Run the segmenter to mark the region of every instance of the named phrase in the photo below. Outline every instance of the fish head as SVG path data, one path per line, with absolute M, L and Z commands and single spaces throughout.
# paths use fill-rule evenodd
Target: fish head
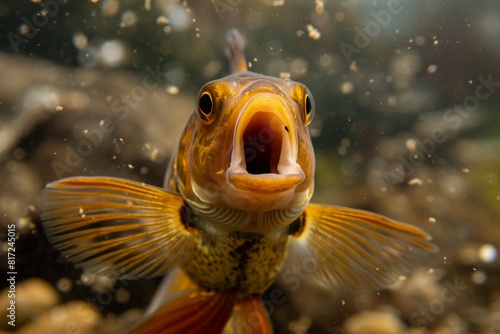
M 307 126 L 312 120 L 315 108 L 313 97 L 305 85 L 292 81 L 244 71 L 235 73 L 218 80 L 210 82 L 203 86 L 198 97 L 198 104 L 186 135 L 190 137 L 189 142 L 185 139 L 184 152 L 187 162 L 181 166 L 187 170 L 179 175 L 184 175 L 183 191 L 186 197 L 196 197 L 197 201 L 249 210 L 275 209 L 280 207 L 301 206 L 307 203 L 313 191 L 314 165 L 314 153 Z

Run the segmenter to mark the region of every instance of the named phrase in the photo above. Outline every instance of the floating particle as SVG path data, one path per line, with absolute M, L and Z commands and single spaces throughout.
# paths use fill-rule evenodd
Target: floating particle
M 61 292 L 64 293 L 71 291 L 73 284 L 71 279 L 65 277 L 60 279 L 59 279 L 56 284 L 57 289 Z
M 428 223 L 432 223 L 432 224 L 436 223 L 436 219 L 433 217 L 429 217 L 428 219 Z
M 84 207 L 80 207 L 79 209 L 79 213 L 81 216 L 81 218 L 85 218 L 86 214 L 83 208 Z
M 461 170 L 463 173 L 467 173 L 466 174 L 470 172 L 470 169 L 468 168 L 464 168 Z
M 282 7 L 285 3 L 285 1 L 283 0 L 274 0 L 273 2 L 273 6 L 276 7 Z
M 351 141 L 347 138 L 343 138 L 341 141 L 341 146 L 344 147 L 350 147 L 351 145 Z
M 406 146 L 408 150 L 413 151 L 417 148 L 417 147 L 416 143 L 417 144 L 415 139 L 411 139 L 411 138 L 406 140 L 405 145 Z
M 126 10 L 128 11 L 124 11 L 121 16 L 120 26 L 121 28 L 130 27 L 134 25 L 137 21 L 137 14 L 132 10 Z
M 315 0 L 315 10 L 317 14 L 322 14 L 324 10 L 324 1 L 322 0 Z
M 125 47 L 123 43 L 117 40 L 108 40 L 100 45 L 99 49 L 101 58 L 101 62 L 105 65 L 111 67 L 117 66 L 125 61 L 126 55 L 126 51 Z
M 90 0 L 90 2 L 95 4 L 99 2 L 99 0 Z
M 303 315 L 304 316 L 302 316 L 296 320 L 290 321 L 288 325 L 288 329 L 289 329 L 291 333 L 306 333 L 310 327 L 312 323 L 312 321 L 311 317 Z
M 433 64 L 434 65 L 429 65 L 427 68 L 427 72 L 430 74 L 432 74 L 436 72 L 438 68 L 438 66 Z
M 357 72 L 358 70 L 357 63 L 356 61 L 352 61 L 349 66 L 349 70 L 352 72 Z
M 149 11 L 150 9 L 151 11 L 152 5 L 152 1 L 150 0 L 145 0 L 144 5 L 145 10 Z
M 158 159 L 159 153 L 159 149 L 156 148 L 155 147 L 151 153 L 151 161 L 156 161 Z
M 23 25 L 20 25 L 19 30 L 18 30 L 21 35 L 27 35 L 30 31 L 29 27 L 25 24 L 21 24 Z
M 421 46 L 425 45 L 425 41 L 426 41 L 425 37 L 424 37 L 420 35 L 419 35 L 415 37 L 415 43 L 417 46 Z
M 41 3 L 41 0 L 31 0 L 31 2 L 36 3 Z
M 140 173 L 143 175 L 147 175 L 149 172 L 149 168 L 144 166 L 142 168 L 141 166 Z
M 88 286 L 89 285 L 93 284 L 93 283 L 95 280 L 95 275 L 93 274 L 85 273 L 85 272 L 81 274 L 80 279 L 80 280 L 83 284 Z
M 387 101 L 387 105 L 391 107 L 393 107 L 397 105 L 398 99 L 396 96 L 392 95 L 390 95 L 389 97 L 388 95 Z
M 313 25 L 309 24 L 305 26 L 310 38 L 315 40 L 319 40 L 321 36 L 321 34 Z
M 325 53 L 321 56 L 319 58 L 319 64 L 324 67 L 328 67 L 332 65 L 333 61 L 333 59 L 331 55 Z
M 352 82 L 348 81 L 346 81 L 340 85 L 340 89 L 341 93 L 345 95 L 350 94 L 353 90 L 354 86 Z
M 169 24 L 170 20 L 169 22 L 168 18 L 162 15 L 163 16 L 159 16 L 156 20 L 156 23 L 159 25 L 165 25 Z
M 483 284 L 486 282 L 487 278 L 487 276 L 485 272 L 481 270 L 477 270 L 479 271 L 476 271 L 471 274 L 471 279 L 474 284 L 479 285 Z
M 73 36 L 72 40 L 74 47 L 78 50 L 83 50 L 88 46 L 88 42 L 89 42 L 88 38 L 85 34 L 80 32 L 77 32 L 73 34 Z
M 290 70 L 294 77 L 298 77 L 302 76 L 306 74 L 308 69 L 308 62 L 306 61 L 302 58 L 297 58 L 290 62 Z
M 490 244 L 483 244 L 479 249 L 479 257 L 482 261 L 486 263 L 490 263 L 494 262 L 497 256 L 497 252 L 496 247 Z
M 189 28 L 192 23 L 190 10 L 186 8 L 179 4 L 173 4 L 168 6 L 167 15 L 170 21 L 170 23 L 174 30 L 183 31 Z
M 64 108 L 62 108 L 64 107 L 59 105 L 55 107 L 55 110 L 59 112 L 62 111 L 63 111 Z
M 422 181 L 420 178 L 414 178 L 408 181 L 408 185 L 413 186 L 418 186 L 422 185 L 423 182 Z
M 343 21 L 345 17 L 345 13 L 342 11 L 338 11 L 340 12 L 335 13 L 334 17 L 336 18 L 334 19 L 340 22 L 342 22 Z
M 204 66 L 203 73 L 204 77 L 209 79 L 215 77 L 221 70 L 223 66 L 221 61 L 217 60 L 213 60 L 209 61 L 205 67 Z
M 120 8 L 120 3 L 116 0 L 105 0 L 102 4 L 102 12 L 104 16 L 113 16 L 117 14 Z
M 179 89 L 178 87 L 173 85 L 170 85 L 166 87 L 166 92 L 171 95 L 177 95 L 179 93 Z
M 135 169 L 135 166 L 131 164 L 129 164 L 126 166 L 130 169 Z
M 126 289 L 123 288 L 119 289 L 116 295 L 116 300 L 121 303 L 125 303 L 129 302 L 130 298 L 130 292 Z
M 282 79 L 289 80 L 291 76 L 292 75 L 288 72 L 280 72 L 279 77 Z

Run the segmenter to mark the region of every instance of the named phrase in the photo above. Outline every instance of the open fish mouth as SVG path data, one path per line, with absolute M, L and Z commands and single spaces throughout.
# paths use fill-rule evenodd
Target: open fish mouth
M 289 190 L 304 181 L 305 177 L 304 173 L 296 161 L 298 148 L 296 127 L 289 110 L 279 97 L 273 94 L 261 94 L 247 102 L 238 116 L 235 126 L 231 156 L 230 165 L 227 171 L 228 181 L 238 189 L 263 193 L 274 193 Z

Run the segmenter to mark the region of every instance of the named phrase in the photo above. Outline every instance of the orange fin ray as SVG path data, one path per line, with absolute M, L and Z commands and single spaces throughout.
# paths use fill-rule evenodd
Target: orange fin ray
M 234 310 L 233 315 L 224 330 L 223 334 L 273 334 L 274 331 L 267 312 L 260 296 L 256 295 L 237 304 Z
M 327 285 L 334 288 L 355 289 L 363 288 L 378 289 L 384 288 L 398 280 L 401 275 L 407 274 L 415 267 L 423 263 L 427 256 L 437 251 L 437 247 L 429 241 L 432 237 L 418 227 L 392 220 L 383 216 L 360 210 L 338 207 L 309 204 L 302 217 L 302 225 L 300 229 L 294 236 L 292 244 L 293 261 L 297 261 L 304 266 L 307 261 L 309 271 Z
M 221 333 L 229 319 L 233 310 L 236 300 L 236 292 L 206 292 L 198 290 L 199 291 L 188 291 L 174 295 L 172 301 L 168 302 L 157 310 L 134 329 L 131 334 L 187 333 L 194 334 L 217 334 Z
M 193 245 L 190 238 L 191 234 L 182 223 L 180 211 L 184 203 L 181 197 L 157 187 L 149 186 L 142 183 L 115 178 L 101 177 L 78 177 L 64 179 L 48 184 L 42 195 L 41 201 L 43 226 L 51 243 L 76 265 L 91 273 L 128 279 L 147 278 L 163 275 L 180 264 Z

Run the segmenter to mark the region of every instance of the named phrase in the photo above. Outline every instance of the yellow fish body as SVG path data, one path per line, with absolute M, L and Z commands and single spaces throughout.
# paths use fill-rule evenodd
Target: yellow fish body
M 315 107 L 311 92 L 300 83 L 248 72 L 240 38 L 236 30 L 228 33 L 228 53 L 232 74 L 208 83 L 200 91 L 197 107 L 187 124 L 174 157 L 167 171 L 164 189 L 122 179 L 103 177 L 81 177 L 64 179 L 48 184 L 42 195 L 42 219 L 48 239 L 71 261 L 88 272 L 124 279 L 150 278 L 173 272 L 167 286 L 159 293 L 158 299 L 162 304 L 134 329 L 133 333 L 220 333 L 224 331 L 263 333 L 272 333 L 272 327 L 260 297 L 276 278 L 287 255 L 292 252 L 294 261 L 312 263 L 315 277 L 332 288 L 382 288 L 393 282 L 436 250 L 428 234 L 416 227 L 391 220 L 369 212 L 347 208 L 309 204 L 314 186 L 314 154 L 307 126 L 311 122 Z

